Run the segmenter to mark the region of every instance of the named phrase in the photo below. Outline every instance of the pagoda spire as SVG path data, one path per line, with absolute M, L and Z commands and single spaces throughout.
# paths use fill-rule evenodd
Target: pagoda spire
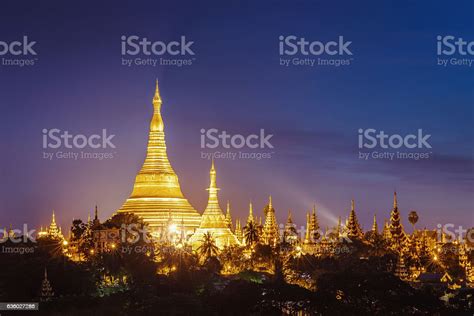
M 40 293 L 40 300 L 43 301 L 50 301 L 51 299 L 54 295 L 53 289 L 48 279 L 47 273 L 47 269 L 45 267 L 44 274 L 44 278 L 42 282 L 42 285 Z
M 252 202 L 250 199 L 249 206 L 249 214 L 247 219 L 247 223 L 252 222 L 254 221 L 253 208 Z
M 338 239 L 340 237 L 342 233 L 341 224 L 341 216 L 338 216 L 338 221 L 336 229 L 336 235 Z
M 291 244 L 295 244 L 296 243 L 298 238 L 298 234 L 295 226 L 293 223 L 291 210 L 288 211 L 288 216 L 287 221 L 285 226 L 284 237 L 284 241 Z
M 315 242 L 319 240 L 321 236 L 319 223 L 316 211 L 316 204 L 313 204 L 313 207 L 310 215 L 309 216 L 309 220 L 307 226 L 307 234 L 309 234 L 309 240 L 314 243 Z
M 270 196 L 269 200 L 269 204 L 267 206 L 264 210 L 266 209 L 267 211 L 265 215 L 265 221 L 263 229 L 263 238 L 264 242 L 268 245 L 274 246 L 278 243 L 279 239 L 279 235 L 278 226 L 276 219 L 275 213 L 275 209 L 273 208 L 271 196 Z
M 361 238 L 363 235 L 362 230 L 358 221 L 355 211 L 355 203 L 353 199 L 351 201 L 351 209 L 347 226 L 347 236 L 350 238 Z
M 48 229 L 48 233 L 49 237 L 63 239 L 63 237 L 61 233 L 61 231 L 56 222 L 55 213 L 53 209 L 52 214 L 52 219 L 50 225 Z
M 306 224 L 305 241 L 303 242 L 308 243 L 310 243 L 311 242 L 310 237 L 311 239 L 310 228 L 310 216 L 309 211 L 306 215 Z
M 398 208 L 397 197 L 396 191 L 394 193 L 393 204 L 393 208 L 391 212 L 389 229 L 391 238 L 390 239 L 393 249 L 400 251 L 403 247 L 406 241 L 406 237 L 403 226 L 401 222 L 401 216 Z
M 376 214 L 374 214 L 373 219 L 372 231 L 376 233 L 378 233 L 378 228 L 376 218 Z
M 209 197 L 207 206 L 202 215 L 200 226 L 191 238 L 190 241 L 194 248 L 198 248 L 202 242 L 204 235 L 210 233 L 212 234 L 216 241 L 216 245 L 221 249 L 228 244 L 231 245 L 239 244 L 239 242 L 234 234 L 230 230 L 226 217 L 220 207 L 217 194 L 219 190 L 216 183 L 216 168 L 215 170 L 214 159 L 211 164 L 210 175 L 210 184 L 208 189 L 209 193 Z
M 238 240 L 238 241 L 242 243 L 243 239 L 243 233 L 242 231 L 240 219 L 236 219 L 235 230 L 235 234 Z
M 288 211 L 287 224 L 293 224 L 292 217 L 292 215 L 291 210 Z
M 154 107 L 158 107 L 161 106 L 162 102 L 162 100 L 160 94 L 158 82 L 158 79 L 156 79 L 156 82 L 155 91 L 152 103 L 153 103 Z
M 96 227 L 100 225 L 100 222 L 98 216 L 98 207 L 99 206 L 95 205 L 94 216 L 94 218 L 92 222 L 93 226 Z
M 226 215 L 225 215 L 227 223 L 230 229 L 232 230 L 232 219 L 230 207 L 230 201 L 227 201 L 227 204 Z
M 216 180 L 216 171 L 214 163 L 214 159 L 212 159 L 210 173 L 210 185 L 208 189 L 207 189 L 209 192 L 208 207 L 211 205 L 215 207 L 215 206 L 219 207 L 218 202 L 218 198 L 217 194 L 220 189 L 217 187 Z
M 382 229 L 382 234 L 383 238 L 387 241 L 389 241 L 391 237 L 390 228 L 387 220 L 385 218 L 384 224 L 383 231 Z

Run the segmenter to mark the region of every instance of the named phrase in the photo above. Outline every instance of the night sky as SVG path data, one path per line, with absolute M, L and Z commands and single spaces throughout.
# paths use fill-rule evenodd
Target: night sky
M 321 226 L 333 226 L 338 216 L 347 217 L 352 197 L 356 202 L 356 211 L 364 228 L 370 228 L 373 214 L 377 214 L 380 228 L 391 210 L 393 190 L 397 190 L 404 226 L 411 232 L 406 214 L 415 209 L 420 217 L 418 227 L 435 228 L 438 223 L 451 223 L 468 227 L 474 224 L 473 103 L 474 66 L 437 67 L 436 41 L 437 35 L 452 35 L 473 41 L 473 1 L 448 2 L 390 1 L 347 2 L 308 0 L 304 1 L 158 1 L 121 3 L 96 1 L 75 3 L 23 1 L 2 4 L 0 24 L 0 41 L 10 42 L 27 37 L 35 43 L 35 65 L 26 67 L 0 66 L 1 144 L 0 225 L 19 227 L 25 222 L 34 227 L 48 224 L 53 208 L 64 233 L 73 218 L 85 219 L 97 203 L 102 220 L 111 216 L 130 194 L 135 176 L 144 161 L 155 79 L 159 78 L 169 158 L 180 180 L 183 193 L 200 213 L 206 207 L 210 161 L 201 158 L 200 130 L 214 128 L 236 134 L 253 134 L 262 129 L 273 135 L 272 159 L 217 159 L 216 165 L 221 207 L 230 199 L 234 218 L 247 218 L 249 200 L 254 201 L 254 210 L 260 215 L 270 193 L 279 222 L 285 221 L 289 208 L 298 227 L 305 223 L 305 213 L 316 203 Z M 325 42 L 342 36 L 351 42 L 352 62 L 348 67 L 285 67 L 279 65 L 279 35 L 292 35 Z M 403 135 L 422 129 L 431 136 L 430 158 L 419 160 L 362 160 L 358 158 L 358 128 L 370 128 Z M 136 35 L 156 41 L 175 41 L 184 36 L 193 42 L 194 60 L 192 66 L 121 66 L 121 35 Z M 95 160 L 43 159 L 42 130 L 53 128 L 89 135 L 106 130 L 114 136 L 113 159 Z

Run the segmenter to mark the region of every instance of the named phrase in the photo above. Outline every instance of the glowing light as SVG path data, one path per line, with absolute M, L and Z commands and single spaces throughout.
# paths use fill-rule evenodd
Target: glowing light
M 111 246 L 112 249 L 115 249 L 116 248 L 116 244 L 114 243 L 112 243 Z
M 67 246 L 68 244 L 68 243 L 65 239 L 62 244 L 64 245 L 62 246 Z
M 171 224 L 170 226 L 169 224 L 168 231 L 171 233 L 176 233 L 177 231 L 177 225 L 175 224 Z
M 94 254 L 94 249 L 91 249 L 90 252 L 90 254 Z

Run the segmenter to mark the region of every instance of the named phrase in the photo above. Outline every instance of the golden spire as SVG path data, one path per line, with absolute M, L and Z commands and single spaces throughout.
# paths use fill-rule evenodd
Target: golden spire
M 308 243 L 310 242 L 310 216 L 309 212 L 307 212 L 306 217 L 306 227 L 305 238 L 305 242 Z
M 163 132 L 164 130 L 164 124 L 161 115 L 161 106 L 162 102 L 159 90 L 158 84 L 158 80 L 156 80 L 156 87 L 154 96 L 152 102 L 154 108 L 154 112 L 150 126 L 150 130 L 153 131 Z
M 158 107 L 161 106 L 162 102 L 159 90 L 158 79 L 156 79 L 156 83 L 155 92 L 152 103 L 153 103 L 154 107 Z
M 374 214 L 373 218 L 373 222 L 372 231 L 377 233 L 378 232 L 378 228 L 376 218 L 376 214 Z
M 279 239 L 279 235 L 278 226 L 275 215 L 275 211 L 272 205 L 272 200 L 270 195 L 269 200 L 268 209 L 265 215 L 265 222 L 263 228 L 263 239 L 264 243 L 273 246 L 277 243 Z
M 336 231 L 337 237 L 340 237 L 342 233 L 341 230 L 341 216 L 338 216 L 338 221 Z
M 252 222 L 254 221 L 253 210 L 252 200 L 251 202 L 250 200 L 249 207 L 249 214 L 247 219 L 247 223 Z
M 52 214 L 52 220 L 50 225 L 48 229 L 48 234 L 50 237 L 57 238 L 63 238 L 60 228 L 57 225 L 55 217 L 55 213 L 53 209 Z
M 288 212 L 288 214 L 287 223 L 290 224 L 294 223 L 292 221 L 292 214 L 290 209 Z
M 230 208 L 230 201 L 227 201 L 227 208 L 225 217 L 228 225 L 231 230 L 232 228 L 232 218 Z
M 216 204 L 218 208 L 218 200 L 217 193 L 219 190 L 219 188 L 217 188 L 216 179 L 216 172 L 214 164 L 214 159 L 212 159 L 210 173 L 210 185 L 208 189 L 209 193 L 208 208 L 211 203 L 214 207 Z
M 393 206 L 393 208 L 397 208 L 398 206 L 397 199 L 397 195 L 396 191 L 394 191 Z
M 235 244 L 240 244 L 236 237 L 231 231 L 229 227 L 228 222 L 219 205 L 218 196 L 217 194 L 218 190 L 216 182 L 216 170 L 212 160 L 210 172 L 210 185 L 208 189 L 209 193 L 208 205 L 202 215 L 202 219 L 199 227 L 191 238 L 190 241 L 194 248 L 200 247 L 204 234 L 211 233 L 216 240 L 216 244 L 220 249 L 229 244 L 233 245 Z
M 357 217 L 355 211 L 355 203 L 353 199 L 351 201 L 351 211 L 349 217 L 349 221 L 347 225 L 347 234 L 349 238 L 358 238 L 362 237 L 362 230 L 357 219 Z

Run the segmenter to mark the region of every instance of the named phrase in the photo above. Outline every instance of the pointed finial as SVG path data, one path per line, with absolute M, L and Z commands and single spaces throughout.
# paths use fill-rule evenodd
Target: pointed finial
M 44 273 L 44 278 L 47 279 L 47 269 L 45 266 Z
M 288 223 L 292 223 L 292 214 L 290 209 L 288 212 L 288 217 L 287 221 Z
M 271 210 L 273 208 L 272 203 L 272 197 L 270 194 L 269 199 L 269 209 Z
M 397 200 L 397 195 L 396 191 L 394 191 L 393 206 L 393 208 L 397 208 L 398 207 L 397 203 L 398 205 Z
M 209 189 L 208 189 L 210 193 L 210 197 L 215 195 L 219 189 L 217 188 L 216 179 L 216 172 L 214 162 L 214 160 L 212 160 L 210 172 L 210 184 Z
M 53 208 L 52 215 L 52 223 L 55 223 L 55 212 Z
M 252 202 L 250 199 L 249 208 L 249 214 L 247 222 L 250 222 L 254 220 L 253 211 L 253 207 Z
M 97 220 L 98 220 L 98 208 L 96 204 L 95 209 L 95 214 L 94 219 Z
M 355 211 L 355 202 L 353 198 L 351 201 L 351 211 Z
M 312 210 L 313 214 L 316 214 L 316 204 L 313 204 L 313 209 Z
M 378 232 L 378 228 L 376 218 L 376 214 L 374 214 L 373 218 L 373 222 L 372 231 L 377 232 Z
M 230 214 L 230 202 L 228 199 L 227 203 L 227 207 L 226 212 Z
M 153 105 L 156 107 L 160 106 L 162 102 L 159 90 L 158 81 L 158 79 L 156 79 L 156 84 L 155 93 L 153 99 Z

